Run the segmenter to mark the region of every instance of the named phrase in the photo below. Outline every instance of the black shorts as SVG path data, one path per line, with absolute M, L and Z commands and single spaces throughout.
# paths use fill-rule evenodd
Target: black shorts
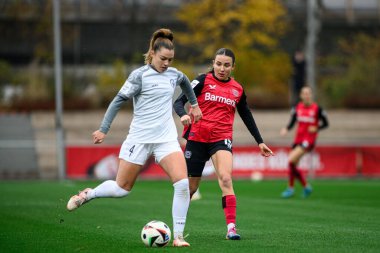
M 304 142 L 297 143 L 293 143 L 292 148 L 293 149 L 298 146 L 302 147 L 304 149 L 309 152 L 310 151 L 314 149 L 315 145 L 315 143 L 310 143 L 307 141 L 302 141 Z
M 232 140 L 227 139 L 216 142 L 210 143 L 206 143 L 194 141 L 188 141 L 186 145 L 185 152 L 185 156 L 187 167 L 189 177 L 201 177 L 205 164 L 210 158 L 213 155 L 220 150 L 224 150 L 228 151 L 232 153 Z

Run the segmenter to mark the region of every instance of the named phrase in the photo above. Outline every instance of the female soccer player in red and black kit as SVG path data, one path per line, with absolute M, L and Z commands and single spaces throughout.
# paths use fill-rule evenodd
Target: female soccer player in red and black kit
M 240 240 L 240 235 L 236 233 L 236 198 L 234 192 L 232 180 L 232 169 L 233 165 L 232 148 L 233 124 L 236 109 L 250 132 L 258 144 L 262 155 L 266 157 L 273 155 L 272 151 L 265 145 L 246 101 L 246 96 L 242 86 L 230 76 L 235 64 L 235 57 L 233 52 L 229 49 L 221 48 L 216 53 L 213 63 L 213 68 L 209 73 L 198 76 L 192 83 L 193 88 L 198 100 L 198 104 L 202 111 L 204 117 L 195 124 L 188 114 L 187 114 L 184 107 L 187 100 L 186 96 L 182 95 L 175 101 L 174 108 L 177 114 L 181 117 L 181 121 L 185 128 L 184 138 L 188 139 L 185 150 L 185 155 L 189 177 L 190 195 L 192 196 L 199 186 L 203 170 L 206 162 L 211 158 L 215 168 L 222 194 L 222 206 L 224 210 L 227 226 L 227 233 L 226 238 L 230 240 Z
M 313 101 L 312 91 L 310 87 L 306 86 L 301 89 L 300 95 L 301 101 L 291 110 L 291 120 L 286 128 L 282 128 L 280 133 L 283 137 L 295 124 L 297 121 L 298 126 L 291 152 L 289 154 L 289 184 L 287 189 L 282 194 L 282 198 L 291 198 L 294 194 L 294 182 L 296 177 L 300 181 L 303 187 L 303 197 L 307 197 L 311 194 L 312 190 L 311 186 L 309 185 L 299 169 L 297 169 L 297 165 L 303 155 L 310 151 L 314 148 L 319 130 L 328 127 L 328 120 L 325 111 Z

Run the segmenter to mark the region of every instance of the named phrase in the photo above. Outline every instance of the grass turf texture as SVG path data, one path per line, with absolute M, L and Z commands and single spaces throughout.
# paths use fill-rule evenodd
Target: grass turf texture
M 313 181 L 314 192 L 309 199 L 301 199 L 301 189 L 297 188 L 297 195 L 291 199 L 281 199 L 280 194 L 287 184 L 283 181 L 264 181 L 255 183 L 248 181 L 234 181 L 238 204 L 237 214 L 238 231 L 242 237 L 242 241 L 228 241 L 224 239 L 226 231 L 219 187 L 215 181 L 204 181 L 201 185 L 202 199 L 191 203 L 186 230 L 190 234 L 187 239 L 191 244 L 190 248 L 177 249 L 170 246 L 163 248 L 151 249 L 145 247 L 140 238 L 141 229 L 150 220 L 162 220 L 172 227 L 171 208 L 173 189 L 168 181 L 139 181 L 130 195 L 122 199 L 96 199 L 73 212 L 66 211 L 65 207 L 69 196 L 86 187 L 95 187 L 99 182 L 54 182 L 32 181 L 12 182 L 4 181 L 0 183 L 0 252 L 131 252 L 277 252 L 380 252 L 380 181 L 345 180 L 341 181 Z

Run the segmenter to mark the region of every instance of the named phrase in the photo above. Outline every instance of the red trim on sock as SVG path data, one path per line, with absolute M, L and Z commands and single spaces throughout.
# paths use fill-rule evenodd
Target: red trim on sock
M 236 196 L 234 195 L 227 195 L 222 198 L 222 200 L 223 208 L 227 226 L 229 223 L 233 223 L 236 224 Z
M 307 182 L 301 171 L 298 169 L 296 165 L 290 162 L 289 164 L 289 168 L 291 172 L 289 172 L 293 175 L 293 179 L 294 177 L 298 179 L 304 188 L 307 184 Z M 293 184 L 294 186 L 294 182 L 293 180 Z M 289 184 L 290 186 L 290 183 Z
M 290 163 L 289 162 L 288 175 L 288 186 L 291 188 L 295 187 L 294 186 L 295 177 L 294 172 L 294 166 L 295 168 L 294 164 Z
M 301 171 L 299 171 L 299 179 L 303 187 L 306 187 L 307 183 L 306 180 Z

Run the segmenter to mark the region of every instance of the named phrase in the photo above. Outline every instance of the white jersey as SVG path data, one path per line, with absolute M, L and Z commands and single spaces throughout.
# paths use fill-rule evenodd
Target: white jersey
M 170 67 L 165 71 L 161 73 L 156 71 L 149 65 L 145 65 L 133 71 L 128 78 L 120 90 L 118 94 L 129 99 L 133 97 L 134 113 L 127 140 L 136 143 L 156 143 L 167 142 L 177 140 L 177 132 L 172 113 L 172 99 L 176 86 L 180 84 L 184 78 L 184 74 L 175 68 Z

